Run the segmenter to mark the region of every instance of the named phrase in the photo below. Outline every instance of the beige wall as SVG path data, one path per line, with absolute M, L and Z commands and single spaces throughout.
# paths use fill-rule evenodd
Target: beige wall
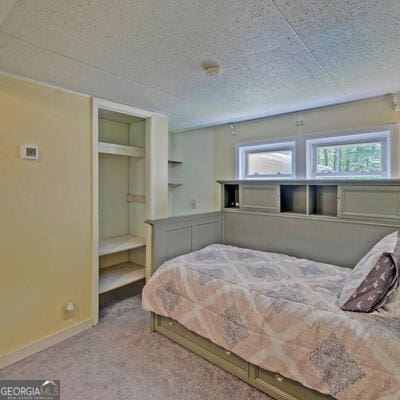
M 299 134 L 295 121 L 300 118 L 298 112 L 285 115 L 237 123 L 234 136 L 230 127 L 226 125 L 186 132 L 173 134 L 174 152 L 179 152 L 181 148 L 186 150 L 185 156 L 186 166 L 192 172 L 183 177 L 182 191 L 187 187 L 191 190 L 190 195 L 203 200 L 202 203 L 197 206 L 204 210 L 219 209 L 220 197 L 219 185 L 215 184 L 216 179 L 235 179 L 235 144 L 242 142 L 283 137 L 290 137 Z M 345 129 L 358 128 L 388 124 L 400 123 L 400 112 L 395 112 L 392 108 L 392 101 L 391 96 L 362 101 L 301 112 L 301 119 L 305 122 L 302 128 L 303 134 L 308 134 Z M 201 173 L 202 169 L 208 168 L 200 157 L 193 157 L 198 153 L 197 139 L 203 132 L 205 136 L 213 135 L 214 141 L 208 145 L 209 150 L 213 155 L 214 175 Z M 177 197 L 171 199 L 174 203 L 172 208 L 176 214 L 180 210 L 187 210 L 187 205 Z M 212 203 L 209 198 L 200 195 L 208 188 L 211 182 L 214 184 L 214 198 Z M 195 187 L 189 182 L 196 182 Z M 185 199 L 184 192 L 180 198 Z M 193 141 L 190 147 L 188 141 Z M 206 147 L 201 150 L 206 152 Z
M 91 317 L 91 109 L 90 98 L 0 75 L 0 296 L 0 355 L 3 355 Z M 18 157 L 20 144 L 36 144 L 40 146 L 41 158 L 39 162 L 22 160 Z M 75 317 L 63 320 L 63 306 L 72 299 L 77 307 Z
M 170 180 L 179 183 L 183 182 L 184 184 L 175 188 L 169 188 L 169 209 L 170 215 L 175 215 L 206 211 L 210 209 L 209 204 L 213 204 L 214 200 L 214 184 L 213 180 L 214 172 L 214 155 L 213 153 L 214 141 L 213 129 L 207 130 L 203 129 L 198 131 L 191 131 L 191 134 L 183 133 L 174 135 L 170 138 L 169 147 L 169 158 L 173 160 L 182 161 L 182 164 L 174 167 L 170 167 Z M 191 201 L 195 202 L 194 206 Z

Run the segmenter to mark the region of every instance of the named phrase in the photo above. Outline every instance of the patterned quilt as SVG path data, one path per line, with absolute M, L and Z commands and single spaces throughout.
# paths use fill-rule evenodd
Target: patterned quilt
M 338 296 L 349 273 L 347 269 L 280 254 L 256 251 L 223 245 L 211 245 L 201 250 L 175 258 L 163 264 L 150 279 L 143 291 L 143 308 L 176 320 L 189 329 L 238 355 L 249 362 L 297 381 L 322 393 L 330 394 L 340 400 L 400 400 L 400 320 L 384 318 L 377 313 L 365 314 L 342 311 L 337 304 Z

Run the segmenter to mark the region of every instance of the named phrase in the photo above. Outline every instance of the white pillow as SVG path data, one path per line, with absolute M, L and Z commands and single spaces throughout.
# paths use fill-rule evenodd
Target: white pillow
M 388 297 L 386 302 L 383 306 L 379 311 L 381 315 L 386 317 L 400 319 L 400 286 L 398 286 Z
M 392 293 L 395 284 L 397 285 L 400 256 L 400 244 L 398 232 L 393 232 L 382 239 L 359 261 L 348 277 L 345 283 L 339 298 L 339 304 L 342 309 L 352 311 L 362 311 L 367 312 L 382 306 L 386 301 L 386 296 Z M 387 281 L 381 281 L 384 277 Z

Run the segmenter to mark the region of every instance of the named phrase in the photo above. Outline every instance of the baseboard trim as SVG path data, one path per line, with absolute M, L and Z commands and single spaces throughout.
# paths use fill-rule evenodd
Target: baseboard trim
M 88 319 L 70 327 L 63 329 L 59 331 L 54 334 L 34 342 L 19 349 L 13 352 L 0 356 L 0 369 L 12 364 L 29 356 L 41 351 L 67 339 L 86 330 L 87 330 L 93 326 L 93 322 L 92 319 Z

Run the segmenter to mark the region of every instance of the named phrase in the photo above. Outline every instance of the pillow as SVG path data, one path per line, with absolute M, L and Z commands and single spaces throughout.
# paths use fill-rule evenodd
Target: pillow
M 399 271 L 400 257 L 400 243 L 397 231 L 381 239 L 362 259 L 361 259 L 349 275 L 345 283 L 339 298 L 339 304 L 343 310 L 350 311 L 369 312 L 382 306 L 387 299 L 387 295 L 391 293 L 397 283 Z
M 400 287 L 398 282 L 397 287 L 390 295 L 388 295 L 386 303 L 383 306 L 379 311 L 378 309 L 379 315 L 384 316 L 390 318 L 400 319 Z

